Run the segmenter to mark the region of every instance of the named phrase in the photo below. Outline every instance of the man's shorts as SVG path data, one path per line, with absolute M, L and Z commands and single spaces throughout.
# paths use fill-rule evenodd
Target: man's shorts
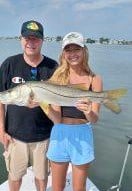
M 7 151 L 5 151 L 3 155 L 4 155 L 6 164 L 7 170 L 12 181 L 13 180 L 18 180 L 22 178 L 26 173 L 28 166 L 32 166 L 35 177 L 39 179 L 43 180 L 48 177 L 49 171 L 49 164 L 46 154 L 48 147 L 49 143 L 49 139 L 40 142 L 26 143 L 13 139 L 14 140 L 13 143 L 10 143 Z
M 48 149 L 47 156 L 51 161 L 58 162 L 70 162 L 75 165 L 80 165 L 84 164 L 89 163 L 94 160 L 94 154 L 93 139 L 93 135 L 92 128 L 90 123 L 86 124 L 79 124 L 75 125 L 63 124 L 55 124 L 52 129 L 50 140 L 49 148 Z

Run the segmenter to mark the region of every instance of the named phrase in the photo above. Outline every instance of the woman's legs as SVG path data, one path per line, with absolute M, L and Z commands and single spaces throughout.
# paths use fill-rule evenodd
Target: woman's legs
M 59 162 L 59 163 L 51 161 L 51 165 L 52 177 L 52 191 L 63 191 L 65 186 L 66 180 L 66 175 L 69 163 L 63 162 Z
M 80 165 L 72 165 L 72 177 L 73 187 L 73 191 L 86 191 L 86 180 L 88 176 L 88 172 L 89 164 L 87 163 L 88 164 Z

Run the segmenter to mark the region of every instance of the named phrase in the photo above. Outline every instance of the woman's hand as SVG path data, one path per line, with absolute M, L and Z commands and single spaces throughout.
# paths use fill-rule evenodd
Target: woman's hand
M 89 114 L 92 110 L 92 102 L 87 99 L 80 99 L 82 100 L 78 100 L 78 102 L 76 104 L 77 109 L 78 109 L 83 112 L 85 113 L 83 114 Z
M 94 103 L 93 103 L 89 100 L 85 98 L 80 100 L 76 103 L 77 110 L 78 109 L 84 113 L 86 117 L 86 118 L 89 122 L 96 123 L 98 119 L 98 112 L 96 112 L 95 108 L 93 107 L 95 107 Z M 97 106 L 96 107 L 97 109 Z

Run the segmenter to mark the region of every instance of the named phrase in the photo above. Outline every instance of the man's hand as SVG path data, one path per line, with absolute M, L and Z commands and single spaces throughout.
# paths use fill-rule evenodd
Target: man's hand
M 33 99 L 31 98 L 29 98 L 28 101 L 27 107 L 32 108 L 38 107 L 39 105 L 39 103 Z
M 0 134 L 0 141 L 4 146 L 4 148 L 6 151 L 10 142 L 14 142 L 13 141 L 12 137 L 8 134 L 4 132 Z

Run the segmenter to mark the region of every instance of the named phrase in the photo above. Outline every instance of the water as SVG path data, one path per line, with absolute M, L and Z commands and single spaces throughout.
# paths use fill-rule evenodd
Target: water
M 98 123 L 94 127 L 94 132 L 95 148 L 96 158 L 94 162 L 91 166 L 89 175 L 93 182 L 98 186 L 101 191 L 106 191 L 110 187 L 118 183 L 121 170 L 126 151 L 128 144 L 128 140 L 126 137 L 126 135 L 132 136 L 132 116 L 131 118 L 132 106 L 131 98 L 132 92 L 131 78 L 132 70 L 132 46 L 110 45 L 97 45 L 88 45 L 89 50 L 90 54 L 90 65 L 94 71 L 102 76 L 104 83 L 104 89 L 112 89 L 122 87 L 126 87 L 128 90 L 128 94 L 123 98 L 119 102 L 122 108 L 122 112 L 118 115 L 113 113 L 102 106 L 100 114 L 100 119 Z M 0 40 L 0 63 L 7 57 L 17 53 L 21 53 L 21 49 L 20 42 L 16 40 Z M 129 154 L 122 183 L 122 187 L 119 191 L 131 191 L 132 185 L 132 172 L 131 168 L 132 154 L 132 148 L 130 148 Z M 44 54 L 49 56 L 57 60 L 59 55 L 60 49 L 60 43 L 52 42 L 45 42 L 42 51 Z M 0 183 L 2 183 L 7 177 L 5 166 L 1 150 L 0 159 Z

